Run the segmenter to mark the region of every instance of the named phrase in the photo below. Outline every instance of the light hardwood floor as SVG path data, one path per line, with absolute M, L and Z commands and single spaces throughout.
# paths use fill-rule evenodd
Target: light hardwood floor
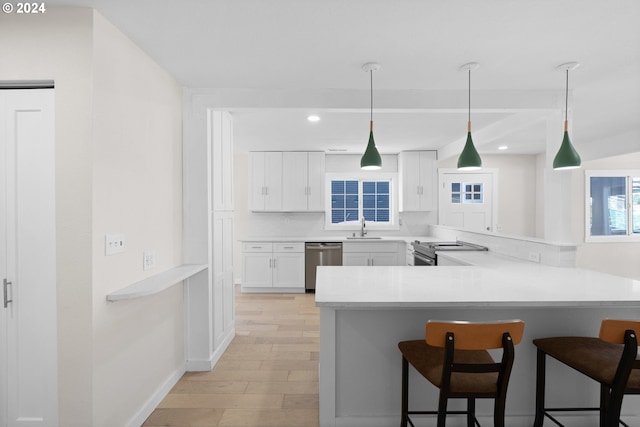
M 187 372 L 145 422 L 142 427 L 168 426 L 175 427 L 315 427 L 319 425 L 318 414 L 319 309 L 315 307 L 314 294 L 244 294 L 236 291 L 236 337 L 213 370 L 209 372 Z

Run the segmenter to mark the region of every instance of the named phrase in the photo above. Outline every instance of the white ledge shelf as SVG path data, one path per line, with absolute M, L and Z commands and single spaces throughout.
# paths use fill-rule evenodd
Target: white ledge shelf
M 151 295 L 159 293 L 188 278 L 206 269 L 208 265 L 202 264 L 183 264 L 152 276 L 132 284 L 119 290 L 108 294 L 106 299 L 113 302 L 117 301 L 137 298 Z

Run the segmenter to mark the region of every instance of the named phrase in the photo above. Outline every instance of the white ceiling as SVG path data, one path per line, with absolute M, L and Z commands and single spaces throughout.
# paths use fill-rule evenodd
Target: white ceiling
M 556 133 L 561 140 L 565 75 L 555 68 L 566 61 L 579 61 L 582 67 L 570 73 L 572 140 L 580 152 L 603 152 L 595 147 L 617 144 L 640 132 L 640 0 L 628 0 L 208 0 L 47 0 L 47 7 L 73 5 L 93 7 L 118 27 L 186 87 L 223 90 L 228 100 L 220 102 L 234 114 L 236 149 L 362 150 L 368 138 L 370 82 L 361 65 L 377 61 L 382 68 L 374 74 L 374 134 L 380 152 L 391 153 L 407 149 L 437 149 L 453 155 L 466 137 L 468 75 L 458 69 L 466 62 L 480 62 L 480 68 L 471 74 L 473 138 L 481 153 L 495 153 L 499 144 L 509 145 L 511 154 L 544 152 L 547 136 Z M 612 152 L 640 150 L 639 138 Z M 319 123 L 307 123 L 306 116 L 313 111 L 322 117 Z

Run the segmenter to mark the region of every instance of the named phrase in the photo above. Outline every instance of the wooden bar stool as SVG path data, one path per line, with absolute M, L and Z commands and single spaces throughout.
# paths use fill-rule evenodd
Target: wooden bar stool
M 533 427 L 541 427 L 546 416 L 559 426 L 564 426 L 548 412 L 599 411 L 600 419 L 600 427 L 613 427 L 626 424 L 619 419 L 624 394 L 640 394 L 640 360 L 636 360 L 638 349 L 637 332 L 640 332 L 640 321 L 616 320 L 606 319 L 602 321 L 599 337 L 559 337 L 543 338 L 532 340 L 537 348 L 536 401 L 536 415 Z M 548 355 L 600 383 L 600 406 L 596 408 L 545 408 L 545 375 L 547 354 Z
M 508 383 L 514 358 L 514 346 L 521 341 L 525 323 L 520 320 L 503 321 L 480 323 L 469 322 L 429 321 L 426 325 L 426 340 L 402 341 L 398 345 L 402 355 L 402 394 L 401 427 L 415 426 L 408 415 L 415 414 L 426 414 L 437 415 L 437 427 L 445 427 L 446 414 L 467 414 L 467 427 L 480 426 L 475 415 L 475 398 L 494 398 L 494 418 L 496 427 L 504 427 L 505 402 Z M 438 411 L 408 411 L 408 367 L 410 363 L 419 373 L 439 389 Z M 467 398 L 467 411 L 446 411 L 449 398 Z M 501 361 L 496 363 L 487 350 L 503 348 Z

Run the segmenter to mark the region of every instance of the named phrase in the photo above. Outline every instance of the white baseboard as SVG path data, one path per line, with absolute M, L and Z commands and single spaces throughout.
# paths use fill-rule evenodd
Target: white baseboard
M 210 359 L 206 360 L 187 361 L 184 366 L 173 373 L 158 389 L 147 401 L 139 411 L 126 426 L 131 427 L 140 427 L 161 402 L 187 371 L 210 371 L 219 360 L 235 336 L 235 328 L 231 328 L 230 332 L 225 336 L 220 346 L 214 353 Z
M 167 379 L 147 401 L 139 411 L 127 425 L 129 427 L 140 427 L 150 415 L 157 407 L 164 398 L 186 372 L 186 367 L 184 366 L 172 373 Z
M 224 353 L 228 347 L 235 336 L 235 327 L 232 327 L 227 335 L 223 339 L 218 347 L 211 356 L 210 358 L 206 359 L 202 359 L 188 360 L 186 363 L 186 371 L 191 372 L 204 372 L 212 370 Z
M 241 286 L 241 292 L 246 293 L 305 293 L 307 290 L 303 287 L 290 288 L 278 287 L 249 287 Z

